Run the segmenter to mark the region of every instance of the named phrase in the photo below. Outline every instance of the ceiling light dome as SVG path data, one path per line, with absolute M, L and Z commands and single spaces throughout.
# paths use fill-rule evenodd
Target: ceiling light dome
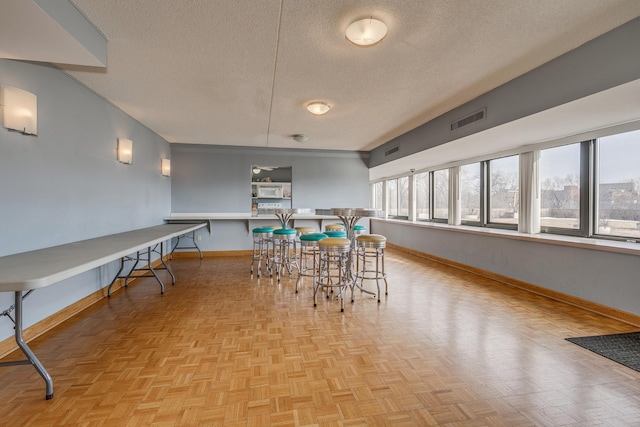
M 311 114 L 318 115 L 322 115 L 326 113 L 330 110 L 331 106 L 323 102 L 312 102 L 307 105 L 307 109 Z
M 345 36 L 353 43 L 360 46 L 369 46 L 379 42 L 387 35 L 387 28 L 386 24 L 379 20 L 372 18 L 366 18 L 354 22 L 347 27 Z

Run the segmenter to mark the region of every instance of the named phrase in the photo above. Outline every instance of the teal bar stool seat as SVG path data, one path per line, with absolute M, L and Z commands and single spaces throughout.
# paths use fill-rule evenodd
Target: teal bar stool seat
M 328 237 L 325 233 L 307 233 L 299 236 L 300 242 L 300 248 L 298 260 L 299 262 L 299 270 L 296 285 L 295 292 L 298 293 L 299 287 L 299 283 L 302 277 L 312 277 L 314 282 L 316 277 L 319 275 L 319 241 Z
M 323 233 L 329 237 L 336 238 L 345 238 L 347 237 L 347 233 L 343 229 L 342 231 L 332 230 L 328 230 Z
M 366 227 L 365 226 L 356 224 L 353 228 L 354 235 L 357 235 L 355 236 L 362 234 L 366 231 Z
M 273 229 L 273 250 L 270 275 L 273 275 L 273 271 L 276 271 L 277 279 L 280 282 L 281 271 L 283 267 L 287 269 L 290 277 L 293 273 L 293 268 L 300 270 L 297 259 L 296 235 L 297 233 L 295 229 L 287 228 Z
M 271 251 L 273 233 L 274 229 L 271 227 L 257 227 L 252 230 L 253 236 L 253 251 L 251 267 L 251 273 L 253 276 L 254 266 L 257 260 L 257 277 L 261 277 L 262 267 L 262 261 L 265 260 L 265 266 L 268 270 L 270 268 L 269 262 L 271 258 L 270 249 Z

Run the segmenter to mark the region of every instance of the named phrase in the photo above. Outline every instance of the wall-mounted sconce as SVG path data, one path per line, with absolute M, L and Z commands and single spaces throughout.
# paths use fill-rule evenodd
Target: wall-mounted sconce
M 117 149 L 117 161 L 127 164 L 132 164 L 132 144 L 133 144 L 132 140 L 123 138 L 118 138 Z
M 171 172 L 171 170 L 170 159 L 161 158 L 161 174 L 164 176 L 170 176 Z
M 26 135 L 37 135 L 37 96 L 30 92 L 10 86 L 3 85 L 0 89 L 0 106 L 2 106 L 2 117 L 3 127 L 15 131 L 20 132 Z

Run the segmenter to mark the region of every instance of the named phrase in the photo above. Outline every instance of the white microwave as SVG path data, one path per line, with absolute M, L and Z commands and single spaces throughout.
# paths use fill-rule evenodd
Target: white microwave
M 280 184 L 263 184 L 258 186 L 257 187 L 257 197 L 262 198 L 283 198 L 283 186 Z

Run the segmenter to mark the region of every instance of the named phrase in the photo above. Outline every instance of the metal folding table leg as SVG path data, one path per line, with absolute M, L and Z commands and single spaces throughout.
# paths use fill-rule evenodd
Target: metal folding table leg
M 203 254 L 196 241 L 195 231 L 190 232 L 190 236 L 186 234 L 185 235 L 181 235 L 176 238 L 176 242 L 172 250 L 170 251 L 169 258 L 171 261 L 173 253 L 177 249 L 196 249 L 199 253 L 200 259 L 203 259 Z M 180 246 L 180 241 L 183 239 L 189 239 L 193 242 L 191 246 Z
M 160 285 L 161 289 L 161 294 L 164 294 L 164 290 L 165 290 L 163 282 L 161 280 L 155 271 L 152 265 L 151 258 L 151 251 L 152 253 L 151 247 L 147 247 L 147 260 L 148 264 L 146 268 L 138 269 L 141 270 L 147 270 L 151 272 L 153 277 L 157 280 Z M 146 276 L 142 275 L 138 277 L 149 277 L 151 276 Z M 172 279 L 175 280 L 172 273 Z M 164 264 L 164 261 L 161 262 Z
M 136 251 L 136 257 L 134 258 L 127 256 L 121 258 L 120 269 L 108 287 L 108 295 L 110 298 L 111 288 L 117 279 L 125 279 L 125 288 L 127 285 L 130 278 L 154 277 L 161 287 L 161 294 L 164 294 L 165 286 L 153 267 L 152 263 L 151 252 L 155 252 L 159 254 L 163 267 L 159 267 L 158 269 L 166 269 L 172 277 L 172 284 L 175 284 L 175 276 L 171 269 L 163 260 L 163 241 L 160 244 L 160 252 L 156 251 L 157 244 L 153 247 L 148 247 L 146 251 L 147 255 L 146 259 L 140 256 L 140 251 Z M 125 261 L 135 261 L 133 266 L 126 275 L 121 275 Z M 147 266 L 139 268 L 136 267 L 141 260 L 147 262 Z M 142 274 L 134 275 L 133 273 L 139 271 L 147 271 L 152 274 Z
M 163 256 L 164 250 L 164 242 L 161 242 L 160 245 L 159 259 L 164 267 L 163 268 L 167 270 L 171 276 L 172 278 L 172 284 L 175 284 L 176 280 L 175 276 L 169 265 L 165 263 Z M 150 258 L 150 253 L 149 256 Z
M 42 364 L 34 354 L 23 339 L 22 332 L 23 327 L 22 323 L 23 317 L 23 310 L 22 291 L 15 291 L 15 339 L 18 346 L 28 359 L 24 360 L 3 362 L 0 363 L 0 367 L 5 366 L 11 366 L 27 364 L 32 364 L 38 373 L 41 375 L 45 382 L 46 386 L 46 400 L 49 400 L 53 398 L 53 382 L 51 377 Z

